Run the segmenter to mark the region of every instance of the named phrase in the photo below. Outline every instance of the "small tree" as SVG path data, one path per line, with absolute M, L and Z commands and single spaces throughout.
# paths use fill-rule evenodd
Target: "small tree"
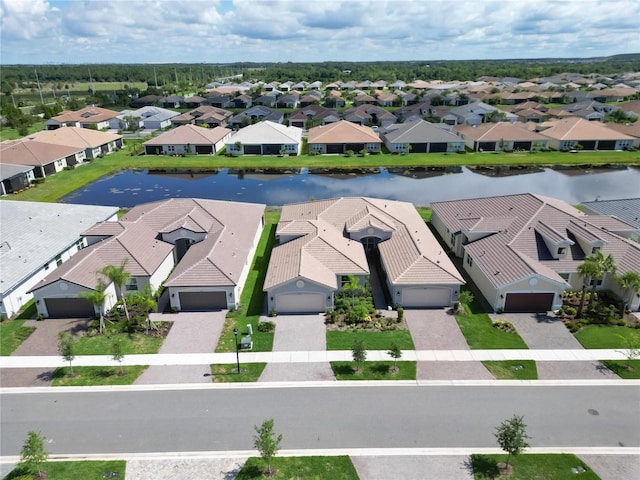
M 104 305 L 107 295 L 105 291 L 106 287 L 103 281 L 100 280 L 96 285 L 95 289 L 87 291 L 83 291 L 79 293 L 79 296 L 86 299 L 93 305 L 95 313 L 99 316 L 99 332 L 102 333 L 104 328 L 104 317 L 103 313 Z
M 530 437 L 526 433 L 526 426 L 523 422 L 523 417 L 515 415 L 512 418 L 504 421 L 496 428 L 496 432 L 494 434 L 501 449 L 508 453 L 508 456 L 505 467 L 509 468 L 510 457 L 513 455 L 517 455 L 522 452 L 525 448 L 529 447 L 527 441 Z
M 69 362 L 70 370 L 70 374 L 73 375 L 72 361 L 75 359 L 75 349 L 76 341 L 72 335 L 67 332 L 59 332 L 58 339 L 58 350 L 60 355 L 64 360 Z
M 359 371 L 361 367 L 361 363 L 365 361 L 367 356 L 367 353 L 361 340 L 355 339 L 352 346 L 352 353 L 353 361 L 357 364 L 357 368 Z
M 21 449 L 21 456 L 20 465 L 30 474 L 36 476 L 36 478 L 41 478 L 43 473 L 40 469 L 42 463 L 46 462 L 48 455 L 44 448 L 45 437 L 34 431 L 29 431 L 27 438 Z
M 264 421 L 260 427 L 256 426 L 255 425 L 254 446 L 259 452 L 261 457 L 267 465 L 268 473 L 269 476 L 273 475 L 271 463 L 273 458 L 275 457 L 279 449 L 282 438 L 282 434 L 276 435 L 273 430 L 274 424 L 274 419 L 269 419 Z
M 632 361 L 640 358 L 640 336 L 636 332 L 632 332 L 627 336 L 618 335 L 624 347 L 620 352 L 625 356 L 628 362 L 626 366 L 626 370 L 633 371 Z
M 112 359 L 119 362 L 120 370 L 120 376 L 124 375 L 123 367 L 122 366 L 122 362 L 124 355 L 122 344 L 120 338 L 115 337 L 111 343 L 111 347 Z
M 394 342 L 392 342 L 390 348 L 388 352 L 389 356 L 394 359 L 394 366 L 393 368 L 396 373 L 398 371 L 397 364 L 397 360 L 401 358 L 402 356 L 402 352 L 399 346 Z
M 474 301 L 474 296 L 471 292 L 467 290 L 462 290 L 459 295 L 459 301 L 457 311 L 456 313 L 463 315 L 466 314 L 465 305 L 468 306 Z

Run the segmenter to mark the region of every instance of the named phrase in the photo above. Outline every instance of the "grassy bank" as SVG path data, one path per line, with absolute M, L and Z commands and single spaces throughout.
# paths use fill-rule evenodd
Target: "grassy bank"
M 395 155 L 388 154 L 370 155 L 363 157 L 323 156 L 273 157 L 252 156 L 240 157 L 193 155 L 185 157 L 156 156 L 152 155 L 132 156 L 126 148 L 73 170 L 60 172 L 46 179 L 44 183 L 9 198 L 21 200 L 54 202 L 74 191 L 106 175 L 129 169 L 173 169 L 212 170 L 226 168 L 272 169 L 277 168 L 329 168 L 352 169 L 387 167 L 422 167 L 517 165 L 537 165 L 541 166 L 564 165 L 578 166 L 583 165 L 640 164 L 640 152 L 582 152 L 575 154 L 556 152 L 522 153 L 421 154 Z

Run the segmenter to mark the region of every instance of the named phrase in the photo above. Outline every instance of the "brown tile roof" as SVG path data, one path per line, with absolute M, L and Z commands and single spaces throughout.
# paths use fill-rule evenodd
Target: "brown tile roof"
M 547 138 L 537 133 L 529 131 L 521 125 L 515 125 L 509 122 L 501 122 L 497 123 L 487 123 L 481 124 L 475 127 L 468 125 L 456 125 L 453 130 L 476 141 L 491 142 L 497 142 L 501 140 L 512 141 L 548 141 Z
M 88 129 L 77 127 L 66 127 L 53 130 L 46 130 L 35 133 L 27 137 L 40 141 L 53 144 L 71 146 L 83 149 L 92 148 L 97 148 L 103 145 L 122 139 L 122 135 Z
M 545 123 L 553 126 L 540 132 L 543 136 L 561 140 L 622 140 L 633 139 L 633 137 L 617 132 L 609 128 L 605 124 L 590 121 L 577 117 L 573 117 Z
M 16 141 L 6 142 L 0 143 L 0 162 L 8 164 L 19 165 L 44 166 L 61 159 L 81 152 L 82 148 L 70 146 L 47 143 L 34 140 L 25 139 Z
M 106 121 L 116 117 L 120 114 L 119 112 L 99 107 L 91 106 L 75 111 L 64 111 L 59 114 L 51 119 L 61 123 L 77 122 L 84 123 L 98 123 Z
M 489 211 L 493 217 L 512 218 L 507 227 L 485 237 L 467 244 L 464 249 L 472 256 L 473 262 L 495 286 L 504 286 L 535 274 L 541 275 L 560 284 L 565 284 L 559 274 L 575 272 L 586 256 L 575 239 L 579 236 L 595 239 L 601 238 L 606 242 L 602 250 L 605 255 L 612 253 L 620 271 L 640 271 L 640 245 L 602 229 L 597 224 L 591 224 L 588 216 L 562 201 L 538 195 L 521 194 L 444 202 L 434 202 L 431 206 L 434 212 L 453 233 L 462 230 L 465 220 L 481 218 Z M 559 237 L 573 241 L 564 259 L 555 260 L 542 240 L 542 234 L 553 232 Z
M 362 126 L 343 120 L 341 121 L 332 123 L 328 125 L 319 126 L 309 129 L 308 144 L 331 144 L 354 143 L 382 143 L 379 137 L 370 127 Z
M 181 125 L 145 142 L 144 145 L 152 146 L 173 145 L 209 145 L 217 143 L 233 132 L 225 127 L 205 128 L 193 125 Z

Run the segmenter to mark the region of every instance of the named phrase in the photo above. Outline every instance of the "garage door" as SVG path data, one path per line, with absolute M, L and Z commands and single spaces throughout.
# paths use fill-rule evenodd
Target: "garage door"
M 285 294 L 281 294 L 276 297 L 276 309 L 277 313 L 317 313 L 324 312 L 325 310 L 324 294 L 314 293 L 289 293 Z
M 443 288 L 434 288 L 425 287 L 421 288 L 405 288 L 402 292 L 402 303 L 403 307 L 410 307 L 431 308 L 449 306 L 451 303 L 451 289 Z
M 520 312 L 545 312 L 552 309 L 554 293 L 507 293 L 504 311 L 513 313 Z
M 88 300 L 81 298 L 48 298 L 44 300 L 49 314 L 49 318 L 91 318 L 95 316 L 95 312 L 94 308 Z
M 180 292 L 179 297 L 181 309 L 183 311 L 205 311 L 218 310 L 227 308 L 226 296 L 226 292 Z

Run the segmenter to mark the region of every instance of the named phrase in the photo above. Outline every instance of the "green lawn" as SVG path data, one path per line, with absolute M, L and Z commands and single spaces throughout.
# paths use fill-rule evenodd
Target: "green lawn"
M 396 366 L 400 369 L 396 374 L 392 373 L 391 369 L 394 365 L 394 361 L 386 361 L 364 362 L 361 365 L 361 372 L 357 374 L 355 370 L 357 366 L 355 362 L 340 361 L 330 362 L 332 369 L 337 380 L 416 380 L 416 370 L 417 366 L 415 361 L 398 361 Z
M 126 462 L 122 460 L 114 460 L 110 461 L 78 461 L 46 462 L 41 469 L 47 473 L 47 480 L 94 479 L 102 479 L 105 472 L 116 472 L 118 477 L 112 477 L 120 480 L 124 480 L 126 467 Z M 18 466 L 3 479 L 7 480 L 18 479 L 23 474 Z M 29 477 L 22 477 L 24 479 Z
M 535 361 L 529 360 L 511 360 L 507 361 L 482 361 L 482 363 L 497 380 L 537 380 L 538 378 L 537 370 Z
M 625 348 L 628 346 L 627 341 L 631 341 L 633 337 L 640 337 L 640 331 L 626 327 L 618 326 L 587 325 L 575 333 L 575 338 L 581 343 L 584 348 L 591 349 L 608 349 Z
M 600 362 L 620 377 L 626 379 L 640 379 L 640 360 L 601 360 Z M 632 369 L 630 370 L 628 369 L 629 365 Z
M 240 363 L 240 374 L 237 373 L 237 365 L 221 364 L 214 364 L 210 366 L 211 370 L 211 378 L 214 383 L 249 382 L 256 382 L 259 378 L 267 364 L 265 363 Z M 241 356 L 239 360 L 243 360 Z
M 0 323 L 0 355 L 5 356 L 11 355 L 21 344 L 35 329 L 34 327 L 27 327 L 23 326 L 25 320 L 15 319 L 17 320 L 8 320 Z
M 277 457 L 273 459 L 272 468 L 276 470 L 276 475 L 267 478 L 277 480 L 355 480 L 359 478 L 349 456 L 332 456 L 328 457 L 314 456 L 307 457 Z M 235 479 L 240 480 L 264 479 L 263 473 L 267 468 L 261 458 L 252 457 L 247 460 Z
M 414 350 L 415 348 L 409 330 L 396 330 L 379 332 L 375 331 L 345 331 L 327 330 L 326 337 L 327 350 L 351 350 L 356 339 L 362 340 L 365 350 L 389 350 L 392 343 L 396 343 L 401 350 Z
M 37 310 L 34 299 L 29 300 L 21 309 L 15 319 L 25 320 L 30 319 L 36 319 Z
M 86 367 L 73 367 L 74 376 L 69 376 L 70 371 L 70 367 L 60 367 L 55 370 L 53 375 L 52 386 L 86 386 L 109 385 L 130 385 L 140 376 L 147 366 L 129 366 L 123 367 L 124 375 L 120 375 L 120 367 L 114 367 L 103 366 L 93 367 Z
M 527 345 L 517 333 L 507 333 L 499 330 L 493 327 L 491 319 L 487 313 L 476 313 L 467 315 L 456 315 L 455 318 L 467 342 L 471 349 L 528 349 Z
M 544 166 L 558 165 L 611 164 L 640 164 L 640 153 L 603 151 L 572 154 L 559 152 L 517 153 L 426 154 L 418 153 L 403 155 L 380 154 L 361 157 L 312 156 L 284 157 L 258 156 L 236 157 L 198 155 L 179 157 L 146 155 L 142 156 L 131 156 L 129 148 L 125 148 L 101 159 L 95 159 L 89 164 L 73 170 L 60 172 L 46 179 L 44 183 L 9 198 L 20 200 L 55 202 L 66 195 L 105 175 L 126 169 L 139 169 L 152 168 L 156 169 L 177 168 L 200 170 L 213 170 L 223 168 L 334 168 L 337 164 L 342 169 L 389 167 L 504 165 L 525 165 L 532 164 Z M 132 140 L 125 140 L 126 144 L 132 145 Z
M 0 130 L 0 141 L 20 139 L 22 137 L 19 133 L 17 129 L 8 127 L 2 127 Z M 44 121 L 39 121 L 28 127 L 28 135 L 35 133 L 44 129 Z
M 417 207 L 417 210 L 421 217 L 426 223 L 430 222 L 432 214 L 432 212 L 431 208 L 421 207 Z
M 230 352 L 235 351 L 235 338 L 232 330 L 237 327 L 240 334 L 246 334 L 247 329 L 246 325 L 251 323 L 253 331 L 253 351 L 272 351 L 274 333 L 259 332 L 257 328 L 260 316 L 263 312 L 264 298 L 263 285 L 272 249 L 275 244 L 275 230 L 280 217 L 280 211 L 266 211 L 265 216 L 266 224 L 256 250 L 252 267 L 248 275 L 240 300 L 240 308 L 236 311 L 228 314 L 215 352 Z
M 132 334 L 126 333 L 118 333 L 109 335 L 83 336 L 79 338 L 74 351 L 75 355 L 110 355 L 112 352 L 112 346 L 114 338 L 118 337 L 121 343 L 122 349 L 124 355 L 135 354 L 156 354 L 164 341 L 163 337 L 150 336 L 143 333 L 136 333 Z
M 571 454 L 522 454 L 511 458 L 510 464 L 514 466 L 513 474 L 508 477 L 500 477 L 512 480 L 565 480 L 574 478 L 582 480 L 599 480 L 600 477 L 575 455 Z M 474 471 L 474 480 L 481 480 L 499 478 L 497 462 L 506 462 L 507 454 L 491 455 L 483 455 L 473 454 L 471 458 Z M 581 473 L 575 473 L 570 469 L 580 467 L 586 470 Z

